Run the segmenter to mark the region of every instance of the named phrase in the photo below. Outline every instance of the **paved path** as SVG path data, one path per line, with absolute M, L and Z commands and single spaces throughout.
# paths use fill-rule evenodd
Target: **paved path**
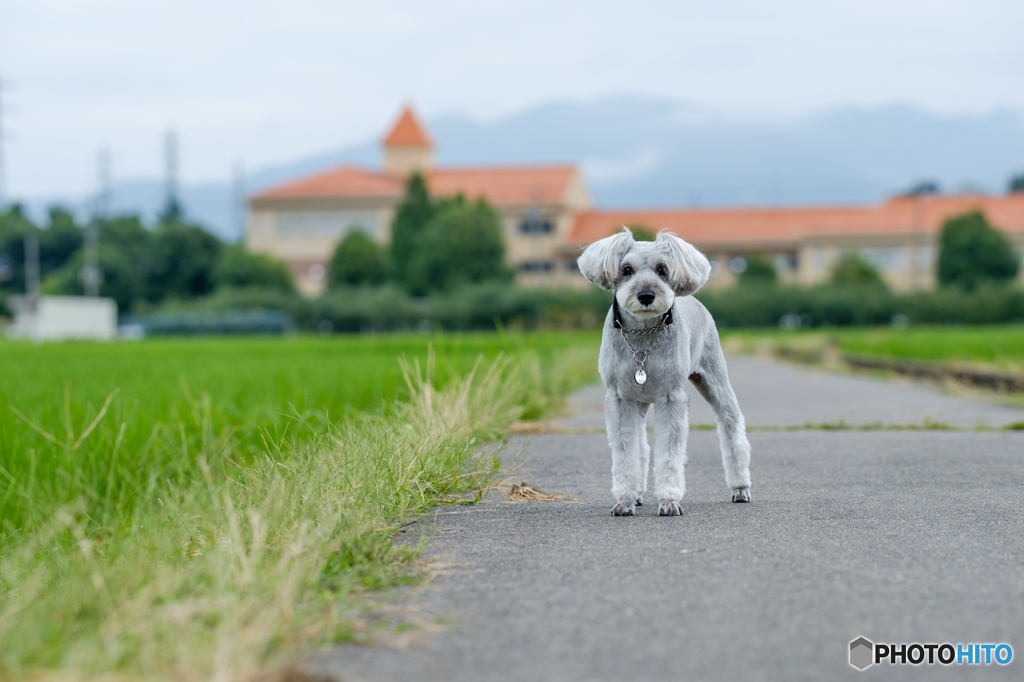
M 409 648 L 341 647 L 318 657 L 310 666 L 347 682 L 386 680 L 756 680 L 1024 678 L 1024 432 L 812 431 L 752 432 L 753 504 L 728 504 L 715 433 L 697 430 L 691 434 L 683 517 L 659 518 L 656 505 L 643 506 L 633 518 L 610 517 L 609 453 L 603 434 L 542 435 L 514 441 L 525 445 L 523 478 L 546 488 L 575 494 L 584 503 L 495 503 L 444 511 L 437 519 L 428 556 L 456 565 L 429 585 L 411 592 L 416 607 L 452 624 L 447 631 L 419 636 Z M 1024 419 L 1023 413 L 910 386 L 826 374 L 735 357 L 729 361 L 740 402 L 752 425 L 854 420 L 915 423 L 927 416 L 972 427 L 981 418 L 991 425 Z M 847 664 L 848 643 L 860 635 L 876 642 L 1008 642 L 1016 651 L 1011 666 L 872 667 L 861 674 Z M 593 401 L 585 391 L 574 401 L 582 410 Z M 589 425 L 587 412 L 565 425 Z
M 813 368 L 747 356 L 731 356 L 727 360 L 731 379 L 748 423 L 755 426 L 796 426 L 846 423 L 850 425 L 877 423 L 889 425 L 921 425 L 928 421 L 962 428 L 1001 427 L 1024 419 L 1024 410 L 974 399 L 945 394 L 931 387 L 899 380 L 830 374 Z M 603 428 L 603 387 L 597 385 L 581 391 L 570 399 L 576 415 L 554 422 L 565 427 Z M 707 403 L 688 385 L 691 402 L 690 424 L 714 424 L 714 417 Z

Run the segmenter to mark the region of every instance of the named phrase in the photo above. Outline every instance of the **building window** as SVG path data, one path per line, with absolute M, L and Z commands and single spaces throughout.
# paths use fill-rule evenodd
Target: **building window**
M 922 247 L 917 247 L 916 252 L 916 261 L 917 267 L 926 269 L 931 267 L 932 264 L 933 254 L 931 247 L 924 246 Z
M 815 269 L 819 271 L 823 271 L 827 269 L 829 262 L 829 255 L 825 248 L 815 248 L 813 251 L 813 257 Z
M 907 264 L 907 250 L 901 246 L 896 248 L 865 248 L 861 250 L 862 256 L 879 270 L 901 271 L 905 269 Z
M 791 253 L 777 255 L 774 260 L 774 266 L 778 272 L 795 272 L 798 268 L 798 258 L 797 254 Z
M 579 266 L 577 260 L 571 260 L 566 262 L 566 270 L 570 272 L 579 272 Z
M 550 261 L 527 261 L 519 263 L 518 267 L 520 272 L 529 273 L 550 273 L 554 268 L 554 264 Z
M 535 216 L 530 216 L 523 219 L 519 224 L 519 233 L 527 235 L 541 235 L 553 233 L 554 229 L 552 221 Z

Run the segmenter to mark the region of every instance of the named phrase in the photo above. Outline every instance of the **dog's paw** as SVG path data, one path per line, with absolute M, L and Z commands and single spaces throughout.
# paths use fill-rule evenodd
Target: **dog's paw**
M 635 502 L 631 500 L 622 500 L 615 505 L 611 512 L 612 516 L 635 516 Z
M 747 503 L 751 502 L 750 490 L 749 487 L 740 487 L 733 489 L 732 498 L 732 503 Z
M 637 507 L 643 506 L 643 499 L 641 494 L 640 496 L 638 496 L 635 503 Z
M 669 500 L 661 500 L 659 507 L 659 516 L 677 516 L 682 514 L 682 509 L 679 501 L 667 499 Z

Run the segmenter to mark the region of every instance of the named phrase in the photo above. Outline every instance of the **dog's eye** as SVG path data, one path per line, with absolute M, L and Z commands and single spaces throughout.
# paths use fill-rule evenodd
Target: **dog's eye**
M 632 275 L 634 271 L 632 267 L 628 265 L 622 267 L 621 271 L 621 275 L 625 277 Z
M 656 271 L 659 276 L 666 277 L 668 274 L 666 266 L 663 264 L 658 264 L 656 270 Z

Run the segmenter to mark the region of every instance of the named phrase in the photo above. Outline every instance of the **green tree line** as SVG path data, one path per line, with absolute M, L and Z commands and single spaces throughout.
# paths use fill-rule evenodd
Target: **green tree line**
M 351 231 L 339 242 L 328 269 L 328 295 L 353 287 L 389 288 L 411 297 L 447 295 L 477 284 L 492 292 L 491 283 L 506 287 L 514 275 L 506 264 L 500 217 L 484 200 L 470 201 L 461 196 L 446 198 L 432 197 L 422 176 L 413 175 L 393 217 L 391 243 L 383 246 L 359 228 Z M 291 274 L 283 263 L 267 256 L 249 253 L 238 245 L 226 243 L 185 218 L 180 211 L 165 211 L 163 218 L 149 228 L 136 216 L 117 216 L 97 221 L 99 266 L 103 274 L 100 294 L 115 299 L 121 312 L 143 312 L 163 306 L 186 307 L 218 292 L 245 289 L 277 292 L 279 302 L 297 297 Z M 38 239 L 43 293 L 81 295 L 85 229 L 67 209 L 51 208 L 45 225 L 34 224 L 17 204 L 0 213 L 0 313 L 7 295 L 25 292 L 25 237 L 34 233 Z M 1017 278 L 1021 259 L 1006 236 L 977 211 L 947 219 L 940 234 L 937 276 L 940 286 L 968 292 L 1007 285 Z M 829 287 L 886 290 L 886 285 L 876 267 L 854 252 L 844 254 L 833 266 Z M 756 254 L 748 256 L 738 278 L 737 290 L 779 287 L 777 271 L 770 260 Z M 654 231 L 640 224 L 632 228 L 639 239 L 653 239 Z
M 97 221 L 97 255 L 102 277 L 99 294 L 116 299 L 120 313 L 153 308 L 168 300 L 188 301 L 200 298 L 224 287 L 256 287 L 293 293 L 292 277 L 283 263 L 263 255 L 248 253 L 240 246 L 224 242 L 198 225 L 185 221 L 178 212 L 164 218 L 151 228 L 146 227 L 137 216 L 117 216 Z M 47 225 L 35 225 L 18 204 L 0 214 L 0 299 L 25 291 L 25 238 L 33 234 L 37 236 L 39 245 L 41 288 L 43 293 L 74 295 L 84 293 L 80 275 L 84 265 L 85 225 L 80 224 L 70 212 L 61 208 L 50 209 Z

